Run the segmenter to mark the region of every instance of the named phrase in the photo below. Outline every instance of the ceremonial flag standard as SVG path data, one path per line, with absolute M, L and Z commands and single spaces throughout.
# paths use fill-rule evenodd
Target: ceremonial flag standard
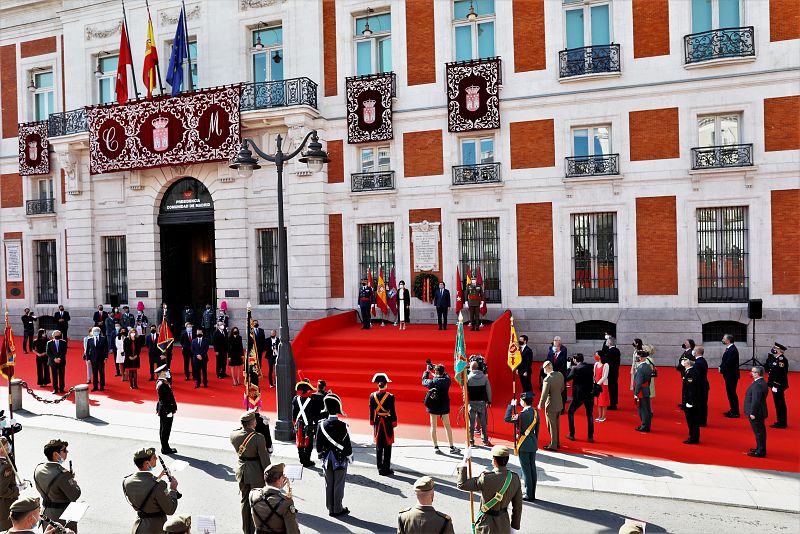
M 466 285 L 468 286 L 471 284 L 472 280 L 471 272 L 471 268 L 469 265 L 468 268 L 466 278 Z
M 186 56 L 187 48 L 184 19 L 184 10 L 181 8 L 178 21 L 178 25 L 173 42 L 166 77 L 166 81 L 171 87 L 171 96 L 177 96 L 182 90 L 184 67 L 184 63 Z
M 167 314 L 165 308 L 163 315 L 162 322 L 159 329 L 159 333 L 157 346 L 161 351 L 162 353 L 166 353 L 167 351 L 172 345 L 174 341 L 169 327 L 167 323 Z
M 481 287 L 484 293 L 484 298 L 482 302 L 479 310 L 481 316 L 485 316 L 488 310 L 486 303 L 486 294 L 485 289 L 483 286 L 483 281 L 481 273 L 481 269 L 478 265 L 477 271 L 477 275 L 476 279 L 477 285 Z
M 378 306 L 384 315 L 388 313 L 388 308 L 387 297 L 385 287 L 385 282 L 383 276 L 383 270 L 380 266 L 379 270 L 377 292 L 377 296 L 376 301 Z
M 519 353 L 518 340 L 512 316 L 510 322 L 510 338 L 508 350 L 508 366 L 513 371 L 521 364 L 521 356 Z
M 143 81 L 144 81 L 147 93 L 147 99 L 152 99 L 152 90 L 156 87 L 157 77 L 157 71 L 158 57 L 156 43 L 154 36 L 152 24 L 152 19 L 148 13 L 147 38 L 144 57 Z
M 390 276 L 388 298 L 388 305 L 391 310 L 393 314 L 398 315 L 397 299 L 397 290 L 396 285 L 395 272 L 394 268 L 392 268 Z
M 374 290 L 374 285 L 373 274 L 371 270 L 371 267 L 368 267 L 368 272 L 367 270 L 368 278 L 368 286 L 372 289 Z M 371 307 L 371 314 L 374 318 L 376 315 L 376 308 L 374 304 Z
M 10 381 L 14 377 L 15 363 L 15 347 L 13 335 L 13 330 L 11 326 L 8 322 L 8 312 L 5 313 L 5 324 L 4 337 L 0 346 L 0 374 Z
M 462 285 L 459 267 L 457 265 L 457 271 L 456 294 L 456 305 L 455 310 L 457 314 L 462 310 L 463 306 L 463 296 Z
M 132 67 L 132 60 L 129 41 L 128 40 L 126 25 L 123 20 L 118 60 L 118 66 L 115 85 L 116 99 L 118 104 L 125 104 L 128 99 L 128 76 L 127 67 Z
M 457 334 L 454 355 L 454 374 L 457 381 L 462 387 L 465 385 L 466 369 L 468 361 L 466 356 L 465 341 L 463 323 L 463 318 L 459 312 L 458 321 Z

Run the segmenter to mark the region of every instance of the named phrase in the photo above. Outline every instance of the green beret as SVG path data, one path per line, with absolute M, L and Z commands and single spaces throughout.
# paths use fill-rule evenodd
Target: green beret
M 430 491 L 434 489 L 435 482 L 430 476 L 424 476 L 417 479 L 414 483 L 414 489 L 417 491 Z
M 510 454 L 509 448 L 501 445 L 496 445 L 491 449 L 491 453 L 493 457 L 508 457 Z
M 40 509 L 40 501 L 38 497 L 22 497 L 18 499 L 10 506 L 9 511 L 11 513 L 27 513 L 36 510 Z
M 240 419 L 241 423 L 246 423 L 255 420 L 256 416 L 256 415 L 255 411 L 251 410 L 242 413 Z
M 139 450 L 134 453 L 134 461 L 140 460 L 142 461 L 151 459 L 156 453 L 155 448 L 144 448 Z
M 173 533 L 184 533 L 189 531 L 191 527 L 191 516 L 187 515 L 176 515 L 168 519 L 163 528 L 164 532 Z
M 266 477 L 273 474 L 278 473 L 283 474 L 285 466 L 285 463 L 271 463 L 264 471 L 264 476 Z

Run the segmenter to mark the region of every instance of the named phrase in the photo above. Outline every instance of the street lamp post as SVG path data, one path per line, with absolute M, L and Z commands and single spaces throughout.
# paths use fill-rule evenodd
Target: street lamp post
M 319 141 L 316 129 L 308 133 L 298 148 L 286 155 L 282 149 L 283 137 L 279 134 L 277 138 L 277 148 L 274 156 L 263 152 L 251 138 L 244 138 L 238 156 L 230 163 L 230 168 L 235 169 L 241 178 L 249 178 L 253 171 L 261 167 L 248 148 L 252 148 L 257 155 L 268 161 L 275 163 L 277 169 L 278 245 L 280 332 L 281 341 L 276 368 L 277 380 L 277 400 L 278 420 L 275 426 L 275 438 L 282 441 L 290 441 L 294 439 L 291 404 L 293 396 L 293 386 L 296 373 L 296 368 L 292 353 L 288 320 L 288 251 L 284 218 L 283 183 L 283 170 L 284 162 L 288 162 L 299 154 L 311 139 L 308 149 L 298 160 L 306 163 L 312 172 L 318 172 L 330 160 Z

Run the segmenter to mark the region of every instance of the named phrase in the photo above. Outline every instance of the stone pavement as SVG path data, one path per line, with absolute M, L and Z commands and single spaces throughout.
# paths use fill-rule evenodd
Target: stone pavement
M 800 474 L 711 465 L 699 465 L 661 460 L 625 458 L 600 454 L 566 454 L 540 450 L 537 455 L 538 485 L 562 488 L 665 498 L 786 512 L 800 513 Z M 15 419 L 25 426 L 133 439 L 149 438 L 158 446 L 158 418 L 154 415 L 92 407 L 92 417 L 86 420 L 74 420 L 74 404 L 44 405 L 28 401 L 24 406 L 28 409 L 15 414 Z M 453 479 L 462 455 L 435 454 L 429 441 L 398 439 L 393 448 L 392 461 L 394 470 L 414 475 L 423 474 Z M 170 444 L 179 450 L 184 445 L 222 450 L 231 449 L 228 437 L 234 427 L 239 412 L 231 410 L 231 422 L 182 417 L 177 413 Z M 363 466 L 374 465 L 374 450 L 371 435 L 352 435 L 355 463 Z M 273 456 L 291 462 L 297 459 L 295 447 L 291 444 L 275 441 Z M 491 465 L 488 447 L 476 447 L 472 456 L 477 469 Z M 511 464 L 519 468 L 518 459 L 512 456 Z M 19 438 L 24 441 L 24 429 Z M 443 432 L 440 428 L 440 447 Z M 446 445 L 441 451 L 450 451 Z

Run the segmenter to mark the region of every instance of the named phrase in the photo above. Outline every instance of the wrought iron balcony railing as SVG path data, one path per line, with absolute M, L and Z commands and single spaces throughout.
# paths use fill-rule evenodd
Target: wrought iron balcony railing
M 684 37 L 685 49 L 685 64 L 690 64 L 725 58 L 734 58 L 755 56 L 754 27 L 747 27 L 718 29 L 691 34 Z
M 452 166 L 452 184 L 457 186 L 460 185 L 471 185 L 489 183 L 501 183 L 500 166 L 498 161 L 493 163 L 488 163 Z
M 601 155 L 574 157 L 566 157 L 566 177 L 589 176 L 615 175 L 619 174 L 619 154 L 607 154 Z
M 88 125 L 86 115 L 86 109 L 82 107 L 74 110 L 50 114 L 48 118 L 48 138 L 70 135 L 88 131 Z
M 360 192 L 386 190 L 391 190 L 395 189 L 394 177 L 395 171 L 380 171 L 376 172 L 371 172 L 355 173 L 351 174 L 351 192 Z
M 47 199 L 26 200 L 26 215 L 34 215 L 51 214 L 55 213 L 55 202 L 53 198 L 45 198 Z
M 597 45 L 559 51 L 559 78 L 566 78 L 591 74 L 613 73 L 620 72 L 620 44 Z
M 247 111 L 299 105 L 307 105 L 317 109 L 317 84 L 309 78 L 302 77 L 276 81 L 256 82 L 243 83 L 240 98 L 240 111 Z
M 391 72 L 384 72 L 372 74 L 352 76 L 353 77 L 346 77 L 346 82 L 355 81 L 362 81 L 377 78 L 383 77 L 387 75 L 391 75 L 391 95 L 394 99 L 396 96 L 396 75 L 393 71 Z
M 707 169 L 744 167 L 753 165 L 752 154 L 753 144 L 739 144 L 735 145 L 729 145 L 692 148 L 692 170 Z

